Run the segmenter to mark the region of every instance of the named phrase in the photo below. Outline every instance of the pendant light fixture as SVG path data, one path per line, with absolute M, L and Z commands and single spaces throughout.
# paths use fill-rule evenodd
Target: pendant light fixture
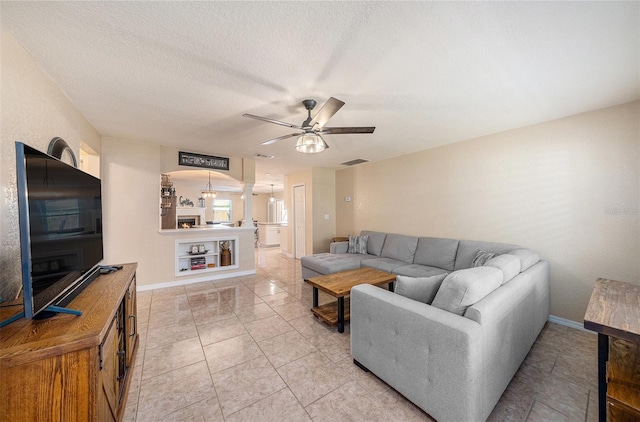
M 214 198 L 216 197 L 216 193 L 217 192 L 213 191 L 212 186 L 210 180 L 210 171 L 209 173 L 209 181 L 207 185 L 205 190 L 202 191 L 202 197 L 206 199 L 207 198 Z
M 275 202 L 275 199 L 273 191 L 273 186 L 275 185 L 271 184 L 271 196 L 269 198 L 269 202 Z

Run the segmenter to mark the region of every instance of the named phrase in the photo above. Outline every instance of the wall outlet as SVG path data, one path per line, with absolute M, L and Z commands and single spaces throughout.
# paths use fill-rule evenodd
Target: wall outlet
M 330 215 L 328 214 L 324 214 L 324 218 L 325 220 L 329 220 L 330 219 Z

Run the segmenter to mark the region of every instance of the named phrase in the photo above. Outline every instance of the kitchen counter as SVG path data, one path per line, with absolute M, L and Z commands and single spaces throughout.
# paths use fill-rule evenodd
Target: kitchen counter
M 258 222 L 258 242 L 263 246 L 268 246 L 268 247 L 280 245 L 280 223 L 272 223 Z
M 189 235 L 205 233 L 220 232 L 229 232 L 248 231 L 252 232 L 256 229 L 252 227 L 232 227 L 220 224 L 216 225 L 210 225 L 202 227 L 196 227 L 185 229 L 169 229 L 159 230 L 159 233 L 163 235 L 183 235 L 181 234 Z

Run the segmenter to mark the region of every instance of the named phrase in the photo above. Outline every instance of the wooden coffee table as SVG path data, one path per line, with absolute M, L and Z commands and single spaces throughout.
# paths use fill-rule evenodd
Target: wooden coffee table
M 305 281 L 313 286 L 313 306 L 311 310 L 314 314 L 326 322 L 332 325 L 338 325 L 338 333 L 344 333 L 344 322 L 349 319 L 349 300 L 344 298 L 350 294 L 351 287 L 361 284 L 367 284 L 378 285 L 389 284 L 388 290 L 393 291 L 396 275 L 370 268 L 360 268 L 358 269 L 350 270 L 326 275 L 313 277 Z M 337 298 L 337 302 L 318 306 L 318 289 L 332 296 Z

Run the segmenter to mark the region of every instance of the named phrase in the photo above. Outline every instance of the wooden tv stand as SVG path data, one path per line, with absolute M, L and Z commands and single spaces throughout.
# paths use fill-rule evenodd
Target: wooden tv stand
M 136 294 L 136 263 L 131 263 L 116 272 L 99 276 L 66 307 L 82 311 L 82 316 L 58 314 L 51 318 L 40 320 L 18 320 L 0 329 L 0 421 L 38 420 L 93 421 L 116 421 L 122 419 L 138 346 Z M 21 306 L 0 309 L 0 321 L 22 311 Z

